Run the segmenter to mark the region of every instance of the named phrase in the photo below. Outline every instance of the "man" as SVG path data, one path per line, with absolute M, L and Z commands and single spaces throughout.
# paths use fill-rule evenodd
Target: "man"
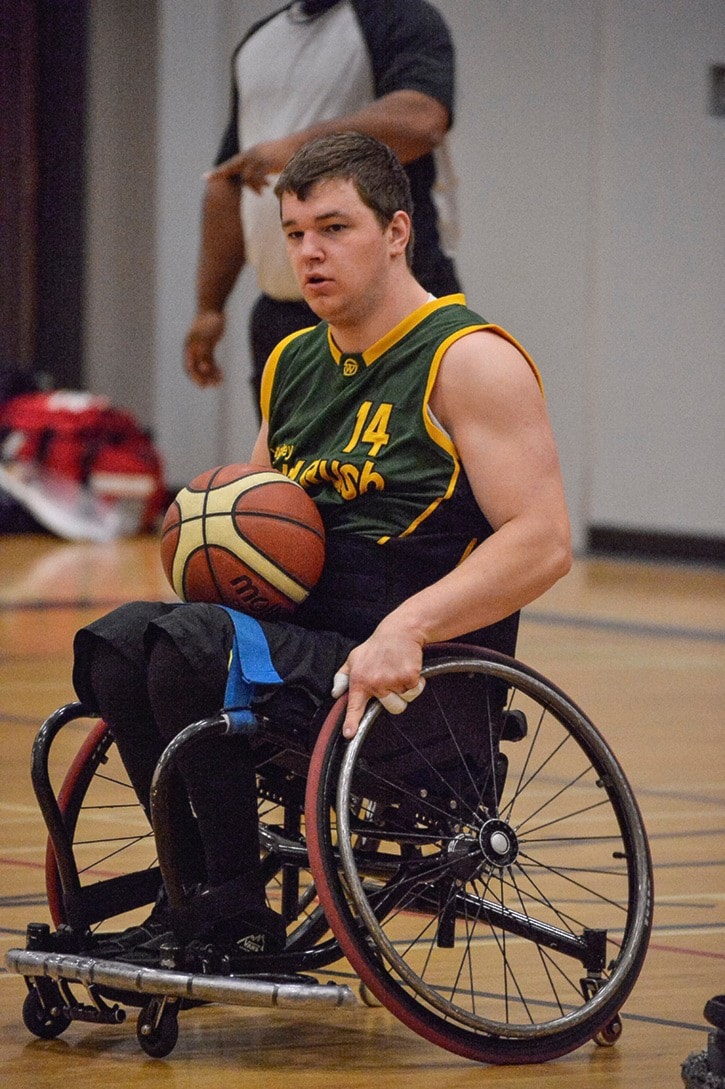
M 457 638 L 513 653 L 518 611 L 567 571 L 570 560 L 569 527 L 555 446 L 534 365 L 508 334 L 469 311 L 462 295 L 434 299 L 411 272 L 411 201 L 407 176 L 389 148 L 371 137 L 349 132 L 320 138 L 299 150 L 276 185 L 287 248 L 301 292 L 321 322 L 286 338 L 270 356 L 262 387 L 263 422 L 252 456 L 255 463 L 275 465 L 299 481 L 315 500 L 326 528 L 326 559 L 322 578 L 290 623 L 264 623 L 214 605 L 136 603 L 119 609 L 77 634 L 74 679 L 80 699 L 110 722 L 139 798 L 147 798 L 151 775 L 162 746 L 190 721 L 217 713 L 241 679 L 253 687 L 252 708 L 310 715 L 330 694 L 349 690 L 343 733 L 353 737 L 368 699 L 376 695 L 392 713 L 403 711 L 419 695 L 423 647 L 432 642 Z M 172 921 L 194 955 L 195 939 L 232 958 L 241 950 L 278 948 L 284 939 L 280 919 L 266 906 L 259 868 L 254 767 L 245 738 L 224 738 L 203 745 L 180 767 L 202 837 L 206 886 Z M 196 859 L 187 850 L 188 885 L 192 886 Z
M 192 380 L 202 387 L 217 384 L 223 379 L 213 352 L 224 331 L 224 306 L 245 261 L 254 266 L 261 293 L 252 310 L 250 327 L 253 362 L 252 382 L 257 404 L 262 369 L 272 348 L 286 335 L 315 321 L 290 271 L 278 227 L 278 212 L 270 180 L 278 175 L 291 155 L 311 137 L 334 131 L 356 130 L 374 135 L 392 147 L 406 166 L 411 183 L 417 239 L 415 271 L 422 285 L 439 296 L 459 289 L 453 263 L 444 251 L 443 230 L 451 243 L 456 230 L 451 207 L 444 213 L 451 222 L 443 223 L 444 201 L 452 199 L 453 181 L 444 140 L 453 111 L 454 56 L 450 35 L 439 13 L 425 0 L 297 0 L 253 26 L 234 54 L 231 117 L 217 156 L 217 167 L 206 177 L 197 283 L 197 313 L 185 340 L 185 367 Z

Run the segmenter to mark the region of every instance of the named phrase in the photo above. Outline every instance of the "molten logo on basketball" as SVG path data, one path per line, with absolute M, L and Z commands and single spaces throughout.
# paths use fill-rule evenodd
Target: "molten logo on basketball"
M 237 598 L 238 608 L 242 611 L 250 613 L 259 618 L 270 620 L 280 619 L 286 614 L 279 604 L 274 604 L 263 595 L 248 575 L 241 575 L 230 580 L 230 586 L 234 588 L 234 592 Z

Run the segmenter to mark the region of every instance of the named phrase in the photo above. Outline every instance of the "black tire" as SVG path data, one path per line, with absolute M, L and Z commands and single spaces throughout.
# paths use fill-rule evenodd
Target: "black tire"
M 161 1008 L 161 999 L 153 998 L 144 1006 L 139 1014 L 137 1022 L 137 1038 L 140 1046 L 145 1053 L 151 1057 L 162 1058 L 168 1055 L 175 1047 L 178 1040 L 179 1031 L 178 1020 L 178 1008 L 176 1004 L 169 1004 Z
M 45 1009 L 37 990 L 31 989 L 26 996 L 22 1008 L 22 1018 L 27 1029 L 35 1036 L 46 1040 L 56 1038 L 66 1030 L 70 1023 L 70 1019 L 64 1012 L 50 1012 Z
M 75 864 L 82 886 L 119 873 L 128 873 L 154 866 L 156 859 L 153 834 L 119 757 L 111 730 L 103 721 L 95 721 L 71 763 L 58 793 L 58 805 L 73 846 Z M 46 890 L 51 917 L 55 926 L 67 923 L 61 879 L 53 843 L 49 838 L 46 848 L 45 868 Z
M 352 743 L 341 738 L 344 699 L 333 708 L 318 738 L 309 773 L 306 807 L 310 862 L 323 907 L 345 954 L 366 985 L 399 1019 L 426 1039 L 469 1059 L 499 1064 L 543 1062 L 566 1053 L 608 1031 L 637 979 L 647 948 L 652 912 L 651 862 L 645 830 L 633 794 L 614 755 L 591 721 L 559 689 L 523 664 L 489 651 L 451 646 L 427 655 L 425 693 L 400 716 L 390 716 L 373 700 Z

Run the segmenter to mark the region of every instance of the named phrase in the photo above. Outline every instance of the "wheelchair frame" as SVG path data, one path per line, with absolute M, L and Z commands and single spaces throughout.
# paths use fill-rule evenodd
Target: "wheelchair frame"
M 179 1010 L 207 1002 L 292 1008 L 302 1005 L 354 1007 L 358 1000 L 348 985 L 318 981 L 312 974 L 345 957 L 362 981 L 362 998 L 372 995 L 408 1027 L 438 1046 L 475 1061 L 503 1064 L 547 1061 L 591 1041 L 610 1046 L 621 1034 L 620 1010 L 634 985 L 646 954 L 652 915 L 652 872 L 646 832 L 632 791 L 614 753 L 589 719 L 560 689 L 522 663 L 494 652 L 458 643 L 426 648 L 424 694 L 400 716 L 389 716 L 376 699 L 369 703 L 356 738 L 347 743 L 340 733 L 346 698 L 334 702 L 310 752 L 301 736 L 261 721 L 256 739 L 262 866 L 275 907 L 289 924 L 286 949 L 276 956 L 255 955 L 232 971 L 210 964 L 189 972 L 182 949 L 170 942 L 151 965 L 114 951 L 114 935 L 98 925 L 153 902 L 163 880 L 171 907 L 181 907 L 186 896 L 175 865 L 171 784 L 178 752 L 235 730 L 235 715 L 228 711 L 188 726 L 165 749 L 156 770 L 150 798 L 158 863 L 92 880 L 82 877 L 78 856 L 86 850 L 78 831 L 87 797 L 113 748 L 112 734 L 102 722 L 94 724 L 56 796 L 48 768 L 53 741 L 67 724 L 92 715 L 78 703 L 58 709 L 42 726 L 33 749 L 32 781 L 49 833 L 46 886 L 55 932 L 46 924 L 29 924 L 26 949 L 9 950 L 5 965 L 27 979 L 24 1021 L 34 1035 L 52 1039 L 74 1020 L 121 1023 L 127 1006 L 140 1006 L 136 1035 L 145 1053 L 163 1057 L 176 1046 Z M 83 986 L 90 1001 L 77 1001 L 71 984 Z

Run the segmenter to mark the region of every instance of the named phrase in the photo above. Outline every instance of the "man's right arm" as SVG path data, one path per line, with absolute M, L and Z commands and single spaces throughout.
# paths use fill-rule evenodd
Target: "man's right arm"
M 217 385 L 222 381 L 222 375 L 214 356 L 215 347 L 223 334 L 225 325 L 224 306 L 244 263 L 245 251 L 239 204 L 241 187 L 236 179 L 219 177 L 213 174 L 207 177 L 202 212 L 201 236 L 197 275 L 197 313 L 184 341 L 184 368 L 193 381 L 201 387 Z

